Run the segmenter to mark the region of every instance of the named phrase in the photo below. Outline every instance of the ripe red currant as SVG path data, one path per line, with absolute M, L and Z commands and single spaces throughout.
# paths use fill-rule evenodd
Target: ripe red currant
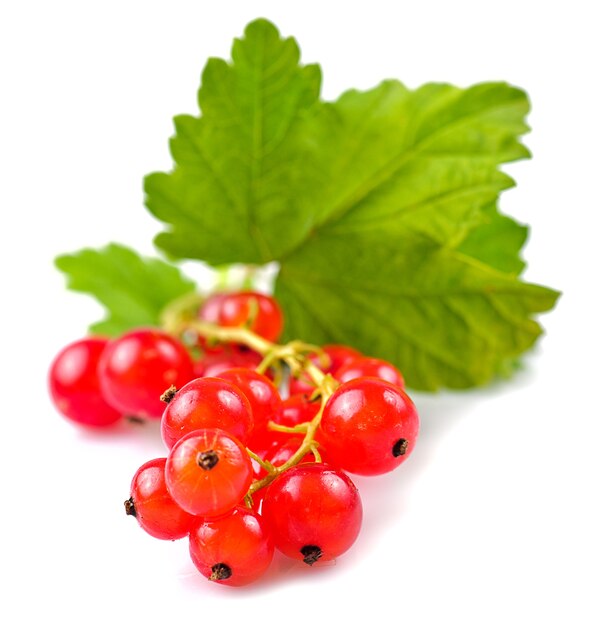
M 189 537 L 190 554 L 193 562 L 201 573 L 210 580 L 224 585 L 239 586 L 250 583 L 262 576 L 269 566 L 273 557 L 274 547 L 271 536 L 266 524 L 258 514 L 240 505 L 226 516 L 210 521 L 203 521 L 192 528 Z
M 164 412 L 161 423 L 161 436 L 167 446 L 170 450 L 179 439 L 188 433 L 201 428 L 218 428 L 228 432 L 243 442 L 247 439 L 253 429 L 253 414 L 250 403 L 245 394 L 235 385 L 219 378 L 196 378 L 185 385 L 172 396 Z
M 358 491 L 346 474 L 325 464 L 313 463 L 293 467 L 279 475 L 268 487 L 262 503 L 262 516 L 269 525 L 276 547 L 289 557 L 301 560 L 310 565 L 319 560 L 325 561 L 334 559 L 350 548 L 359 534 L 362 520 L 362 505 Z
M 147 462 L 139 468 L 132 479 L 129 499 L 124 502 L 126 514 L 135 516 L 141 527 L 149 534 L 157 538 L 167 540 L 175 540 L 187 535 L 196 518 L 179 507 L 168 492 L 165 479 L 166 458 L 158 458 Z
M 97 369 L 101 354 L 108 343 L 107 339 L 91 337 L 75 341 L 64 348 L 55 358 L 51 365 L 48 380 L 51 398 L 59 412 L 67 418 L 81 425 L 92 426 L 109 426 L 121 419 L 122 413 L 105 401 L 101 393 Z
M 357 359 L 362 357 L 361 353 L 350 347 L 342 345 L 329 344 L 321 347 L 327 357 L 327 361 L 325 367 L 319 354 L 314 354 L 309 357 L 313 364 L 320 368 L 323 372 L 335 375 L 339 368 Z M 305 374 L 303 378 L 290 380 L 290 393 L 294 394 L 303 393 L 311 393 L 313 390 L 312 380 Z
M 250 291 L 215 295 L 219 298 L 211 305 L 204 304 L 200 314 L 207 321 L 215 322 L 222 326 L 241 326 L 246 324 L 253 332 L 270 341 L 274 342 L 279 338 L 283 327 L 283 317 L 281 309 L 273 297 L 261 293 Z
M 381 474 L 392 470 L 405 460 L 414 447 L 419 427 L 419 418 L 415 407 L 408 395 L 399 387 L 381 379 L 372 377 L 363 377 L 341 384 L 326 403 L 317 435 L 329 462 L 353 473 L 367 475 Z
M 160 395 L 172 385 L 179 388 L 193 378 L 193 365 L 189 353 L 181 343 L 168 334 L 156 329 L 138 329 L 129 332 L 109 343 L 102 354 L 98 369 L 102 392 L 107 402 L 126 415 L 150 418 L 161 418 L 165 405 L 160 400 Z
M 400 371 L 390 363 L 380 359 L 363 357 L 352 361 L 344 365 L 335 372 L 334 377 L 340 382 L 347 382 L 353 379 L 366 376 L 370 376 L 380 378 L 398 386 L 404 389 L 405 385 L 404 379 Z
M 282 400 L 277 389 L 268 378 L 252 370 L 244 368 L 234 368 L 219 374 L 219 378 L 226 380 L 235 385 L 243 392 L 249 401 L 252 409 L 254 422 L 253 437 L 267 429 L 267 425 L 270 420 L 275 420 L 282 406 Z
M 180 439 L 172 449 L 167 460 L 165 474 L 168 491 L 179 506 L 189 513 L 209 519 L 224 515 L 240 503 L 250 487 L 253 471 L 250 458 L 244 446 L 235 438 L 228 433 L 219 429 L 211 428 L 192 431 Z
M 237 368 L 245 368 L 255 370 L 261 361 L 261 356 L 256 352 L 249 350 L 240 350 L 227 349 L 214 353 L 205 353 L 201 359 L 195 363 L 195 371 L 198 376 L 209 377 L 215 377 L 230 369 Z

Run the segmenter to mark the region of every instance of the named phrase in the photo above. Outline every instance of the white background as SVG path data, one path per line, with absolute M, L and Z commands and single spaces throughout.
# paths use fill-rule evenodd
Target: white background
M 3 2 L 0 11 L 1 343 L 2 417 L 0 566 L 3 576 L 0 622 L 84 624 L 253 623 L 361 623 L 506 625 L 611 624 L 612 554 L 612 452 L 610 291 L 611 47 L 604 2 L 344 2 L 117 2 L 22 1 Z M 143 461 L 165 453 L 154 427 L 95 435 L 81 432 L 58 416 L 46 396 L 46 373 L 50 360 L 63 345 L 81 336 L 101 311 L 91 300 L 65 291 L 63 279 L 51 266 L 55 254 L 118 240 L 149 254 L 157 225 L 142 206 L 141 176 L 171 167 L 167 146 L 173 114 L 196 112 L 195 97 L 201 69 L 207 56 L 228 56 L 231 39 L 258 15 L 268 17 L 300 43 L 305 62 L 320 62 L 324 70 L 324 96 L 331 99 L 349 87 L 367 88 L 390 76 L 415 87 L 426 81 L 448 81 L 464 86 L 483 80 L 506 80 L 527 89 L 532 100 L 531 133 L 525 139 L 535 158 L 507 168 L 519 185 L 503 195 L 502 209 L 532 226 L 526 278 L 564 291 L 557 310 L 541 319 L 548 332 L 515 380 L 478 392 L 415 397 L 423 418 L 422 436 L 412 458 L 391 476 L 358 481 L 366 508 L 363 532 L 356 546 L 333 566 L 306 568 L 279 558 L 264 583 L 234 591 L 207 582 L 191 567 L 185 542 L 165 543 L 149 538 L 122 511 L 132 474 Z

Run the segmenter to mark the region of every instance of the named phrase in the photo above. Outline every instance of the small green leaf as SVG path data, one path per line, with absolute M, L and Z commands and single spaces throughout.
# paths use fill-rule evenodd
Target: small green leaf
M 90 326 L 90 332 L 107 336 L 116 336 L 132 328 L 143 326 L 159 326 L 161 312 L 167 304 L 180 296 L 195 290 L 195 283 L 183 276 L 179 269 L 159 259 L 142 257 L 132 250 L 122 245 L 112 243 L 99 250 L 84 249 L 73 254 L 68 254 L 57 257 L 55 261 L 56 267 L 67 275 L 67 288 L 89 294 L 96 298 L 107 310 L 108 315 L 105 319 Z

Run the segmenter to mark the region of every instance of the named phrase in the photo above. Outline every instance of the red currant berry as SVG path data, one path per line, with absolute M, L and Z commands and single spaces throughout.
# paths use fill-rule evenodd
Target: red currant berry
M 255 370 L 261 362 L 261 357 L 258 353 L 248 350 L 243 351 L 225 350 L 221 352 L 210 354 L 205 354 L 202 358 L 196 365 L 196 372 L 199 376 L 208 377 L 215 377 L 230 369 L 237 368 L 243 368 Z
M 329 462 L 353 473 L 367 475 L 381 474 L 392 470 L 408 457 L 414 446 L 419 428 L 419 418 L 413 402 L 401 388 L 379 378 L 364 377 L 354 379 L 339 386 L 324 407 L 322 418 L 317 434 Z
M 304 438 L 294 436 L 269 452 L 265 459 L 277 467 L 281 466 L 292 458 L 302 444 Z M 315 462 L 314 454 L 310 452 L 304 456 L 300 463 L 304 463 Z
M 293 427 L 301 423 L 311 421 L 317 414 L 321 406 L 320 401 L 310 401 L 308 395 L 304 394 L 296 394 L 284 400 L 281 405 L 280 409 L 273 418 L 274 422 L 282 426 Z M 248 443 L 249 448 L 265 452 L 259 455 L 268 460 L 268 451 L 279 446 L 296 435 L 293 433 L 288 433 L 267 429 L 261 429 L 253 433 Z
M 138 329 L 127 333 L 108 344 L 101 357 L 98 369 L 102 391 L 107 402 L 125 414 L 131 416 L 151 418 L 161 418 L 165 405 L 160 400 L 161 394 L 172 385 L 179 388 L 193 378 L 193 365 L 189 353 L 181 343 L 171 336 L 159 330 L 151 329 Z
M 282 405 L 282 400 L 277 389 L 268 378 L 252 370 L 244 368 L 234 368 L 219 374 L 219 378 L 226 380 L 235 385 L 243 392 L 249 401 L 253 411 L 253 418 L 254 422 L 253 437 L 258 432 L 266 430 L 268 422 L 276 419 Z
M 214 293 L 206 298 L 201 307 L 199 313 L 199 318 L 207 322 L 215 324 L 219 324 L 219 321 L 221 306 L 227 294 L 223 293 Z
M 67 418 L 81 425 L 92 426 L 109 426 L 121 419 L 122 413 L 107 403 L 101 393 L 97 369 L 101 354 L 109 341 L 105 338 L 85 338 L 68 345 L 57 355 L 51 365 L 48 380 L 51 398 L 59 412 Z
M 342 345 L 329 344 L 322 347 L 322 349 L 327 356 L 327 362 L 323 366 L 321 356 L 317 354 L 312 355 L 309 357 L 312 362 L 325 373 L 331 373 L 334 377 L 338 369 L 355 360 L 362 357 L 361 353 L 352 348 Z M 290 380 L 290 393 L 294 394 L 303 393 L 312 393 L 314 384 L 306 374 L 303 378 Z
M 320 409 L 321 405 L 320 401 L 310 401 L 308 394 L 293 394 L 283 401 L 281 410 L 277 417 L 276 422 L 285 426 L 292 427 L 302 423 L 311 421 L 317 414 Z
M 197 569 L 209 580 L 225 585 L 240 586 L 250 583 L 262 576 L 271 563 L 274 552 L 274 545 L 266 524 L 258 514 L 244 507 L 240 506 L 227 515 L 215 520 L 203 521 L 192 529 L 189 536 L 190 555 Z
M 363 357 L 350 362 L 338 369 L 334 376 L 339 382 L 347 382 L 350 380 L 361 377 L 368 376 L 380 378 L 398 386 L 404 389 L 405 385 L 403 377 L 400 371 L 390 363 L 380 359 Z
M 189 382 L 174 394 L 164 412 L 161 423 L 161 434 L 164 442 L 170 450 L 182 436 L 190 432 L 204 428 L 218 428 L 228 432 L 245 442 L 253 429 L 253 415 L 250 403 L 245 394 L 235 385 L 219 378 L 198 378 Z
M 186 536 L 194 522 L 195 518 L 177 505 L 168 492 L 165 479 L 165 469 L 166 459 L 158 458 L 147 462 L 138 469 L 132 480 L 129 499 L 124 502 L 126 514 L 135 516 L 141 527 L 149 534 L 157 538 L 167 540 L 174 540 Z
M 272 297 L 258 292 L 246 291 L 226 294 L 224 298 L 219 305 L 218 316 L 218 323 L 222 326 L 236 326 L 247 325 L 253 332 L 270 341 L 274 342 L 280 337 L 283 326 L 283 317 L 281 309 L 276 300 Z
M 325 464 L 313 463 L 296 466 L 279 475 L 268 487 L 262 503 L 262 516 L 269 525 L 276 547 L 289 557 L 301 560 L 310 565 L 317 561 L 333 560 L 351 547 L 359 534 L 362 520 L 362 505 L 358 491 L 346 474 Z
M 169 492 L 178 505 L 186 511 L 194 515 L 210 518 L 222 516 L 239 504 L 246 494 L 251 484 L 253 472 L 250 457 L 242 444 L 227 432 L 213 428 L 193 431 L 179 440 L 170 452 L 166 465 L 165 476 Z

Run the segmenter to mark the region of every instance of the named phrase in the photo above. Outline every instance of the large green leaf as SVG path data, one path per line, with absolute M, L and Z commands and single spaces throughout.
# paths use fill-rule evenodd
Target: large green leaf
M 171 144 L 176 166 L 172 173 L 150 175 L 145 182 L 148 208 L 169 227 L 156 239 L 159 246 L 176 257 L 201 259 L 212 264 L 278 262 L 281 266 L 275 290 L 288 316 L 286 337 L 322 342 L 344 342 L 397 363 L 414 388 L 466 387 L 487 382 L 510 361 L 531 346 L 541 332 L 536 315 L 551 308 L 559 294 L 549 289 L 522 283 L 518 277 L 524 265 L 519 253 L 528 231 L 496 210 L 499 194 L 515 182 L 499 168 L 505 163 L 530 156 L 520 139 L 527 130 L 528 99 L 522 90 L 504 83 L 483 83 L 465 89 L 435 82 L 412 91 L 397 81 L 386 81 L 369 91 L 348 91 L 335 102 L 318 102 L 319 72 L 315 66 L 300 67 L 298 49 L 293 39 L 281 39 L 273 25 L 260 19 L 247 26 L 244 39 L 234 42 L 231 64 L 212 58 L 205 68 L 199 98 L 201 117 L 180 116 L 176 119 L 177 133 Z

